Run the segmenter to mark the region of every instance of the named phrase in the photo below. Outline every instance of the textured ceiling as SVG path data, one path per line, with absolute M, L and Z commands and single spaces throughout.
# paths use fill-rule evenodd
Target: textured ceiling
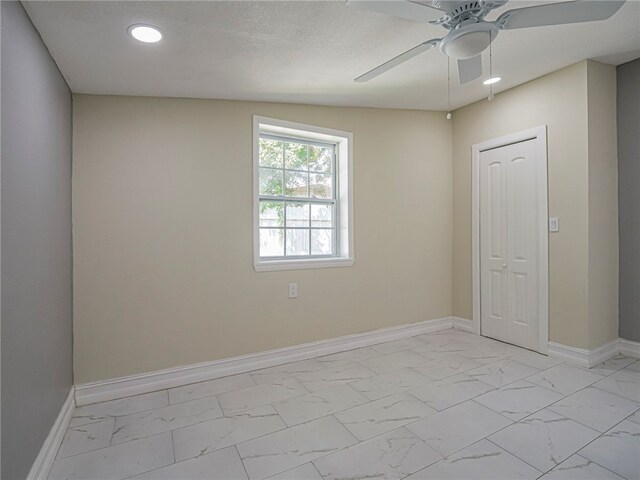
M 236 1 L 198 2 L 172 1 L 139 2 L 135 1 L 25 2 L 25 7 L 73 91 L 83 93 L 233 99 L 336 105 L 443 110 L 447 109 L 447 58 L 435 48 L 365 84 L 353 82 L 353 78 L 427 39 L 441 37 L 447 32 L 439 26 L 422 24 L 347 7 L 343 1 Z M 640 57 L 640 0 L 629 1 L 608 21 L 501 32 L 493 45 L 493 71 L 503 76 L 496 93 L 587 58 L 618 64 Z M 479 79 L 463 86 L 457 85 L 457 70 L 452 61 L 452 107 L 460 107 L 487 96 L 488 90 Z M 149 23 L 159 26 L 166 36 L 160 44 L 146 45 L 135 42 L 127 35 L 127 27 L 135 23 Z M 492 12 L 488 19 L 493 20 L 502 12 L 511 8 L 541 3 L 512 0 L 505 6 Z

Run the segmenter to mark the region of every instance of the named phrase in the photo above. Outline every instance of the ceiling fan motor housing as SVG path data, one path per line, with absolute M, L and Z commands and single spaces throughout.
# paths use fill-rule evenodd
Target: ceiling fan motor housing
M 480 22 L 460 26 L 447 34 L 440 43 L 440 48 L 442 52 L 452 58 L 462 60 L 472 58 L 483 52 L 497 36 L 498 29 L 494 24 L 485 22 Z
M 431 0 L 431 2 L 425 2 L 430 4 L 434 7 L 455 15 L 463 11 L 468 10 L 475 8 L 479 8 L 479 0 Z

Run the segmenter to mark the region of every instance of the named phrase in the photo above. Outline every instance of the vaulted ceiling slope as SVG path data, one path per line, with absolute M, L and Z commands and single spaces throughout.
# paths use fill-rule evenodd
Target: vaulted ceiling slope
M 128 1 L 24 2 L 25 7 L 73 91 L 80 93 L 229 99 L 372 107 L 447 110 L 447 57 L 433 49 L 365 84 L 353 82 L 354 78 L 396 55 L 428 39 L 444 35 L 442 27 L 405 20 L 347 6 L 344 1 L 234 1 Z M 499 92 L 587 58 L 594 58 L 612 64 L 620 64 L 640 56 L 640 0 L 629 1 L 608 21 L 525 29 L 501 32 L 493 45 L 493 71 L 504 77 L 494 91 Z M 466 105 L 487 96 L 489 90 L 479 79 L 463 86 L 457 85 L 457 69 L 451 62 L 452 108 Z M 158 45 L 139 44 L 127 35 L 127 28 L 134 23 L 154 24 L 161 28 L 165 37 Z M 512 0 L 486 17 L 491 21 L 508 9 L 544 3 Z M 488 49 L 482 60 L 488 62 Z

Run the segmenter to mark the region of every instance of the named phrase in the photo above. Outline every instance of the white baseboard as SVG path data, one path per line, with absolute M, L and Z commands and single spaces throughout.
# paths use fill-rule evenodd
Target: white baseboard
M 553 342 L 549 342 L 549 355 L 566 361 L 582 367 L 589 368 L 593 367 L 619 354 L 640 358 L 640 343 L 621 339 L 617 339 L 591 350 L 573 347 Z
M 71 388 L 58 416 L 27 476 L 27 480 L 46 479 L 50 471 L 76 406 L 116 399 L 189 384 L 329 354 L 451 328 L 472 332 L 472 320 L 457 317 L 444 318 L 387 328 L 258 353 L 108 380 L 75 386 Z M 549 341 L 549 355 L 583 367 L 589 368 L 605 361 L 619 353 L 640 358 L 640 343 L 622 339 L 617 339 L 590 351 Z
M 208 380 L 330 354 L 449 328 L 453 327 L 453 317 L 431 320 L 382 329 L 257 353 L 141 374 L 84 384 L 75 386 L 75 401 L 78 406 L 136 395 Z
M 460 317 L 452 317 L 453 321 L 453 328 L 458 329 L 464 331 L 473 333 L 473 321 L 469 319 L 467 319 Z
M 640 358 L 640 342 L 636 342 L 628 340 L 623 339 L 619 339 L 619 353 L 629 356 L 633 357 Z
M 584 368 L 589 368 L 589 350 L 565 345 L 550 341 L 548 344 L 548 351 L 550 356 L 555 357 Z
M 619 353 L 619 345 L 620 347 L 619 338 L 601 346 L 589 351 L 588 358 L 588 367 L 590 368 L 610 359 Z
M 44 442 L 38 455 L 35 460 L 27 477 L 27 480 L 45 480 L 48 476 L 60 446 L 64 438 L 68 426 L 73 414 L 75 408 L 74 393 L 74 387 L 72 387 L 54 424 Z

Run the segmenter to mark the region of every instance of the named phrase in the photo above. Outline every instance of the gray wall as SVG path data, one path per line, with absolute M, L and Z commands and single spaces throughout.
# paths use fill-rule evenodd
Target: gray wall
M 617 105 L 619 184 L 619 233 L 620 237 L 619 296 L 619 336 L 627 340 L 640 341 L 640 59 L 630 62 L 617 67 Z
M 20 3 L 1 1 L 1 8 L 1 170 L 1 297 L 2 429 L 2 480 L 25 478 L 57 416 L 72 384 L 72 280 L 71 181 L 72 98 L 68 87 Z

